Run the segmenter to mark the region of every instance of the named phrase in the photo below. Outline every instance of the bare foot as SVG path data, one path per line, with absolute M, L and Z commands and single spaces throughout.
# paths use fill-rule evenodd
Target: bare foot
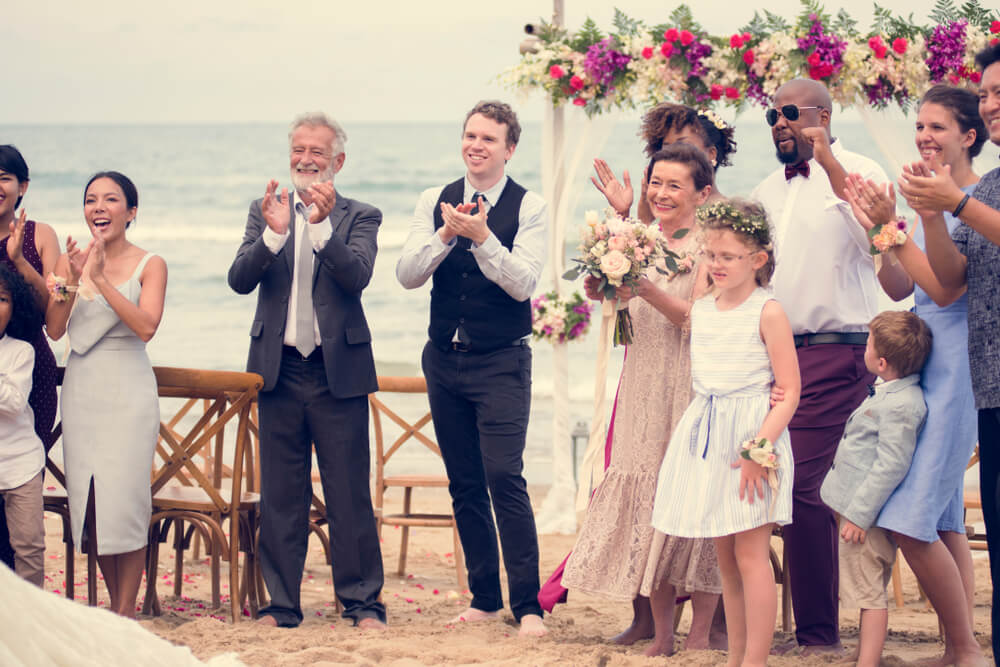
M 525 614 L 521 619 L 520 624 L 519 637 L 540 637 L 545 636 L 548 632 L 544 625 L 541 616 L 534 614 Z
M 262 626 L 273 627 L 277 627 L 277 622 L 273 615 L 267 614 L 263 614 L 256 620 L 256 624 Z
M 366 617 L 359 620 L 356 627 L 362 630 L 372 630 L 383 631 L 387 630 L 387 624 L 374 617 Z
M 475 623 L 499 619 L 499 612 L 495 611 L 490 612 L 484 611 L 472 607 L 471 606 L 457 616 L 448 621 L 446 625 L 456 625 L 462 623 Z
M 684 642 L 684 650 L 706 650 L 713 648 L 709 639 L 701 637 L 695 638 L 689 635 Z M 725 648 L 728 648 L 727 644 Z
M 670 656 L 674 654 L 673 638 L 672 634 L 666 638 L 656 638 L 655 636 L 653 641 L 643 654 L 647 657 Z
M 632 624 L 622 632 L 609 640 L 613 643 L 624 646 L 628 646 L 633 644 L 638 641 L 650 639 L 654 636 L 654 629 L 650 619 L 646 619 L 646 622 L 641 622 L 637 619 L 634 619 Z

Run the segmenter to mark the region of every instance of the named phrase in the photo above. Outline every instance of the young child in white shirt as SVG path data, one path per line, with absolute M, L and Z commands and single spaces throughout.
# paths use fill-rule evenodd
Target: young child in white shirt
M 44 570 L 43 477 L 45 459 L 44 446 L 34 430 L 34 414 L 27 401 L 32 385 L 34 350 L 28 341 L 37 330 L 40 316 L 33 290 L 17 272 L 0 261 L 0 494 L 3 498 L 11 545 L 15 553 L 15 570 L 18 575 L 39 587 L 43 587 Z

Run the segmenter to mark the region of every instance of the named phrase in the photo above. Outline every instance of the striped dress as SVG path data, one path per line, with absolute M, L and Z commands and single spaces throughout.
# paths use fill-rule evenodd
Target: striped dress
M 755 436 L 769 410 L 769 393 L 773 375 L 767 351 L 758 331 L 763 305 L 772 298 L 768 291 L 758 288 L 741 305 L 726 311 L 719 311 L 711 295 L 697 301 L 691 311 L 691 350 L 694 397 L 674 431 L 660 470 L 652 518 L 653 527 L 666 534 L 684 537 L 713 537 L 733 534 L 773 522 L 783 525 L 791 522 L 793 463 L 788 432 L 784 431 L 774 445 L 779 463 L 777 496 L 772 504 L 770 488 L 765 486 L 765 498 L 755 498 L 752 504 L 738 498 L 740 473 L 738 451 L 742 442 Z

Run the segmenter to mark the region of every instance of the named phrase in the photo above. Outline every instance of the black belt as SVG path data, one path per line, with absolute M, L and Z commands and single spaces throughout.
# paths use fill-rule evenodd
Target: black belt
M 793 335 L 795 348 L 806 346 L 825 344 L 858 345 L 866 345 L 868 337 L 868 332 L 849 332 L 845 333 L 837 332 L 821 332 L 817 333 Z
M 529 345 L 529 339 L 525 338 L 520 338 L 508 343 L 502 344 L 498 346 L 485 349 L 470 347 L 469 344 L 457 341 L 453 341 L 444 346 L 440 347 L 445 351 L 483 353 L 490 352 L 509 347 L 521 347 Z
M 307 356 L 302 355 L 295 346 L 287 345 L 283 345 L 282 350 L 283 355 L 287 355 L 295 358 L 299 360 L 312 361 L 322 360 L 322 347 L 317 345 L 311 354 Z

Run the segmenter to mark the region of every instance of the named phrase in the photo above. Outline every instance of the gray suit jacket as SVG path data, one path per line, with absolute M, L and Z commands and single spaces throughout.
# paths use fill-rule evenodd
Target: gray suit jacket
M 833 463 L 821 487 L 821 499 L 832 509 L 864 530 L 871 528 L 889 496 L 907 474 L 913 455 L 918 434 L 924 423 L 927 411 L 919 381 L 919 374 L 912 374 L 896 381 L 865 400 L 849 417 Z
M 335 398 L 349 398 L 378 391 L 371 344 L 371 334 L 361 305 L 361 293 L 370 281 L 377 250 L 377 234 L 382 212 L 372 206 L 344 197 L 339 193 L 330 217 L 333 233 L 325 247 L 316 254 L 313 273 L 313 301 L 321 337 L 321 345 L 329 389 Z M 258 373 L 264 378 L 264 392 L 274 388 L 279 373 L 295 257 L 294 201 L 290 202 L 290 237 L 277 255 L 271 253 L 261 238 L 266 224 L 261 212 L 261 198 L 251 203 L 244 237 L 228 273 L 228 283 L 237 293 L 247 294 L 259 287 L 257 307 L 250 332 L 251 340 L 246 370 Z

